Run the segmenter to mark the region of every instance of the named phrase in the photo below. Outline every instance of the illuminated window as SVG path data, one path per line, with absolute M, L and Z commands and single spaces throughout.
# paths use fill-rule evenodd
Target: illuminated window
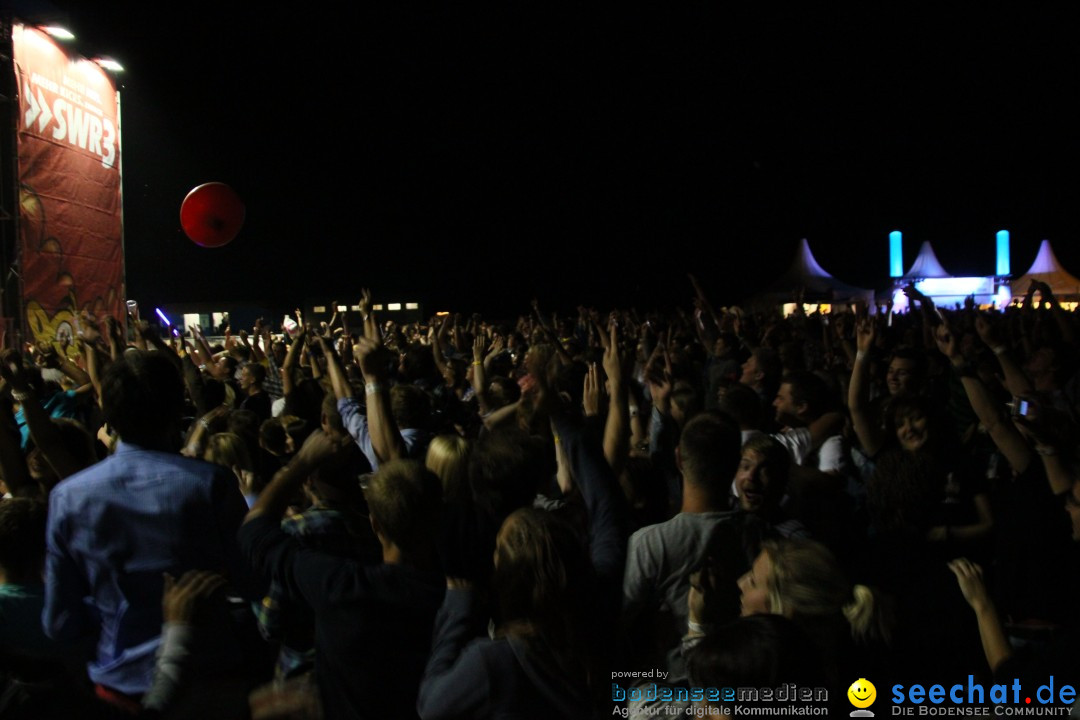
M 401 311 L 402 307 L 401 303 L 388 303 L 387 308 L 390 311 Z
M 419 307 L 418 303 L 405 303 L 405 306 L 406 310 L 417 310 L 420 308 Z
M 313 312 L 318 313 L 325 313 L 326 311 L 326 307 L 324 306 L 316 306 L 313 308 Z

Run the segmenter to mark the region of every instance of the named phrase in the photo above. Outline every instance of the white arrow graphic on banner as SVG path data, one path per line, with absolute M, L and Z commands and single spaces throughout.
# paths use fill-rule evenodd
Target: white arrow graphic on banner
M 26 94 L 29 102 L 29 107 L 25 114 L 25 127 L 31 127 L 35 119 L 39 119 L 39 131 L 43 131 L 53 116 L 39 89 L 37 99 L 28 85 Z
M 30 127 L 39 114 L 41 109 L 37 101 L 34 97 L 31 89 L 28 83 L 26 87 L 26 94 L 29 103 L 29 107 L 25 114 L 25 127 Z
M 40 88 L 38 90 L 38 100 L 41 110 L 41 115 L 38 121 L 39 127 L 39 131 L 43 132 L 48 125 L 53 116 L 48 106 L 43 97 Z

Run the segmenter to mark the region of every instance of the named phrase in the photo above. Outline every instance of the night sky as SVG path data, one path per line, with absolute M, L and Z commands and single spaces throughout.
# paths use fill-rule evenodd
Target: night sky
M 255 302 L 286 310 L 309 298 L 353 300 L 369 285 L 380 299 L 421 299 L 426 308 L 516 314 L 535 296 L 547 307 L 687 304 L 692 294 L 684 274 L 694 270 L 716 303 L 735 302 L 784 271 L 800 238 L 806 237 L 822 266 L 843 281 L 870 288 L 887 280 L 887 231 L 904 231 L 906 268 L 924 239 L 932 242 L 944 267 L 956 274 L 990 274 L 994 268 L 994 232 L 1005 227 L 1013 234 L 1013 273 L 1026 271 L 1042 238 L 1050 239 L 1064 267 L 1079 275 L 1077 92 L 1080 54 L 1064 17 L 1033 11 L 919 14 L 901 9 L 785 11 L 697 2 L 658 8 L 629 7 L 554 9 L 545 3 L 507 3 L 497 7 L 419 9 L 408 3 L 364 3 L 306 15 L 302 4 L 288 10 L 190 2 L 168 12 L 158 3 L 59 2 L 82 54 L 110 53 L 121 61 L 124 216 L 129 295 L 148 305 L 210 300 Z M 190 189 L 209 180 L 230 183 L 248 205 L 245 227 L 226 249 L 204 250 L 187 240 L 179 226 L 179 204 Z

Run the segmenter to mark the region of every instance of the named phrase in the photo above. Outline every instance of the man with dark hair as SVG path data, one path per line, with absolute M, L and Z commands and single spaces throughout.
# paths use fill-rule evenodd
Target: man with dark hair
M 746 385 L 736 382 L 728 386 L 719 396 L 716 409 L 729 415 L 738 423 L 744 444 L 752 437 L 763 434 L 761 429 L 763 424 L 763 408 L 759 397 L 753 389 Z
M 48 636 L 70 643 L 98 634 L 97 653 L 88 666 L 90 678 L 99 685 L 99 693 L 123 704 L 127 696 L 136 698 L 149 689 L 162 625 L 163 574 L 179 577 L 193 568 L 231 573 L 238 581 L 241 562 L 235 537 L 246 507 L 235 477 L 226 468 L 179 455 L 185 389 L 175 365 L 163 353 L 130 350 L 108 367 L 102 382 L 102 406 L 105 420 L 121 439 L 113 455 L 59 483 L 51 493 L 48 520 L 45 607 L 42 621 Z
M 739 382 L 752 388 L 757 394 L 762 405 L 763 410 L 767 409 L 775 396 L 783 373 L 782 363 L 776 351 L 766 347 L 759 347 L 754 349 L 748 359 L 743 363 Z M 771 421 L 766 423 L 766 430 L 776 425 Z
M 624 618 L 635 645 L 640 641 L 635 667 L 665 668 L 677 678 L 684 677 L 678 647 L 687 627 L 687 598 L 691 565 L 700 557 L 716 524 L 732 519 L 735 513 L 729 509 L 728 496 L 730 486 L 740 461 L 741 435 L 737 422 L 712 410 L 696 415 L 683 429 L 676 451 L 676 464 L 682 476 L 682 504 L 680 512 L 665 522 L 638 529 L 630 538 L 623 586 Z
M 837 410 L 827 383 L 815 373 L 808 371 L 794 371 L 784 376 L 773 404 L 776 411 L 776 420 L 782 429 L 772 435 L 787 448 L 794 462 L 799 465 L 813 468 L 825 473 L 840 474 L 848 471 L 849 457 L 842 435 L 838 434 L 843 422 L 842 414 Z
M 257 363 L 245 363 L 240 370 L 239 384 L 243 397 L 239 405 L 240 409 L 250 410 L 256 413 L 261 421 L 271 418 L 271 406 L 272 402 L 269 394 L 264 391 L 263 386 L 266 376 L 266 368 Z
M 886 381 L 889 397 L 913 396 L 922 394 L 925 386 L 927 370 L 927 362 L 925 352 L 912 348 L 898 348 L 894 352 L 887 368 Z

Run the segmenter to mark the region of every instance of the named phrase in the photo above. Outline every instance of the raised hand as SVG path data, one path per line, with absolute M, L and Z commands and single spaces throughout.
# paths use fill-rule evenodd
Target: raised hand
M 596 363 L 590 363 L 584 380 L 583 399 L 583 403 L 584 413 L 586 417 L 591 417 L 599 415 L 601 389 L 600 391 L 601 382 L 599 376 L 599 372 Z
M 663 363 L 663 369 L 659 372 L 652 372 L 647 377 L 647 382 L 654 406 L 665 415 L 670 414 L 670 408 L 671 396 L 673 389 L 672 368 L 669 353 L 665 347 L 662 351 Z
M 363 336 L 354 346 L 354 353 L 357 362 L 367 382 L 376 382 L 385 378 L 387 373 L 386 362 L 387 351 L 381 342 Z
M 164 589 L 162 601 L 163 619 L 170 623 L 189 623 L 195 618 L 198 611 L 213 595 L 216 591 L 226 585 L 226 579 L 220 574 L 206 570 L 189 570 L 178 581 L 166 572 L 164 576 Z
M 15 350 L 5 350 L 0 357 L 0 376 L 12 390 L 19 392 L 27 392 L 32 390 L 32 376 L 28 371 L 25 365 L 23 356 Z
M 960 357 L 959 344 L 954 334 L 951 330 L 947 323 L 943 322 L 935 328 L 934 333 L 936 343 L 939 349 L 945 356 L 954 361 Z
M 613 392 L 622 385 L 624 377 L 623 359 L 619 355 L 618 332 L 616 324 L 612 323 L 609 329 L 609 334 L 605 343 L 602 361 L 604 370 Z M 670 372 L 670 359 L 665 352 L 667 364 L 667 372 Z
M 981 567 L 965 558 L 959 558 L 946 564 L 956 577 L 964 598 L 972 608 L 977 610 L 987 605 L 990 601 L 988 592 L 983 580 Z
M 913 283 L 910 283 L 903 288 L 904 294 L 911 300 L 921 302 L 925 300 L 925 296 L 917 289 Z
M 862 352 L 869 352 L 873 346 L 876 336 L 876 324 L 872 317 L 867 316 L 859 320 L 856 327 L 856 343 L 857 351 Z

